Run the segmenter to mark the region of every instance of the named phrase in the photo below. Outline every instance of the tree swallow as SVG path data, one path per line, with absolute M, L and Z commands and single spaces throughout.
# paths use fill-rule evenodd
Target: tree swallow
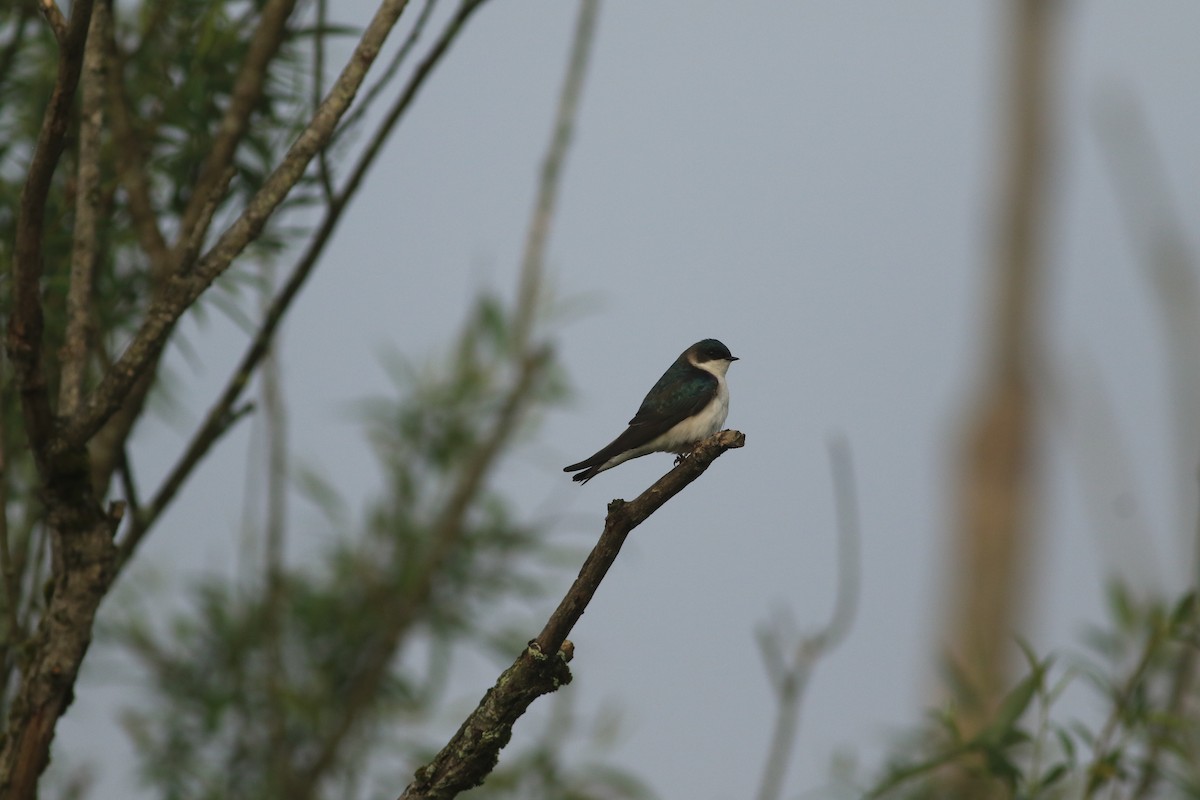
M 655 452 L 688 453 L 695 444 L 720 430 L 728 415 L 729 397 L 725 376 L 731 362 L 738 360 L 722 342 L 706 338 L 686 349 L 667 370 L 649 392 L 626 430 L 611 443 L 584 461 L 565 467 L 564 472 L 577 472 L 572 480 L 585 482 L 602 472 L 628 460 Z

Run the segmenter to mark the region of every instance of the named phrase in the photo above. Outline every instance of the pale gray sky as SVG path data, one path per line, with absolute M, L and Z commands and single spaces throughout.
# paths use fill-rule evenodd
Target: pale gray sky
M 747 798 L 758 779 L 774 710 L 752 633 L 775 607 L 790 606 L 802 625 L 821 625 L 833 604 L 835 567 L 834 516 L 824 442 L 833 431 L 848 435 L 857 467 L 864 539 L 860 612 L 850 638 L 814 673 L 788 788 L 789 797 L 823 785 L 834 750 L 857 751 L 869 768 L 894 732 L 919 720 L 932 667 L 955 445 L 979 350 L 1001 116 L 1003 1 L 747 1 L 609 2 L 605 4 L 550 251 L 553 283 L 561 299 L 587 298 L 586 310 L 564 321 L 556 338 L 577 394 L 500 478 L 532 513 L 551 505 L 572 512 L 561 541 L 584 543 L 597 535 L 608 499 L 635 495 L 671 465 L 669 456 L 643 457 L 578 488 L 559 470 L 613 438 L 670 360 L 699 337 L 720 337 L 741 360 L 730 369 L 731 426 L 747 433 L 747 447 L 722 457 L 704 477 L 637 531 L 576 631 L 575 698 L 584 713 L 615 705 L 625 722 L 614 760 L 648 780 L 662 798 Z M 1194 89 L 1200 70 L 1200 6 L 1192 0 L 1063 3 L 1051 225 L 1046 245 L 1044 476 L 1037 526 L 1044 536 L 1029 592 L 1040 609 L 1027 632 L 1040 649 L 1075 641 L 1085 622 L 1101 618 L 1102 577 L 1113 559 L 1161 587 L 1183 585 L 1182 521 L 1195 511 L 1179 504 L 1160 325 L 1149 288 L 1122 222 L 1095 131 L 1096 106 L 1108 88 L 1136 95 L 1169 171 L 1174 203 L 1195 248 L 1200 244 L 1200 95 Z M 378 487 L 374 459 L 347 411 L 353 400 L 390 389 L 377 355 L 387 345 L 419 357 L 449 340 L 473 292 L 487 285 L 511 293 L 576 8 L 570 1 L 497 0 L 481 10 L 407 118 L 289 320 L 284 355 L 295 457 L 323 469 L 349 499 L 364 499 Z M 244 469 L 249 427 L 222 444 L 143 550 L 141 573 L 169 583 L 202 569 L 236 572 Z M 1094 411 L 1097 388 L 1113 407 L 1149 543 L 1130 548 L 1143 562 L 1100 548 L 1096 522 L 1115 530 L 1125 523 L 1081 492 L 1070 422 Z M 132 762 L 111 715 L 131 687 L 101 661 L 90 661 L 79 698 L 60 728 L 57 751 L 104 761 L 101 797 L 129 789 Z M 173 364 L 195 387 L 182 394 L 197 418 L 241 349 L 240 336 L 218 320 L 188 334 L 204 368 Z M 184 425 L 159 419 L 137 433 L 139 468 L 148 481 L 174 459 Z M 320 536 L 320 517 L 297 503 L 292 546 L 299 553 Z M 466 669 L 456 695 L 472 702 L 496 675 L 491 666 Z M 364 21 L 373 4 L 357 0 L 334 4 L 340 19 Z

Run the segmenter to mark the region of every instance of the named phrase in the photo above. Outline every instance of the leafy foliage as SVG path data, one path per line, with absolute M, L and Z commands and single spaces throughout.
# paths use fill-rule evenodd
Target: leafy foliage
M 370 506 L 359 529 L 338 531 L 327 551 L 312 566 L 289 569 L 276 587 L 256 581 L 236 587 L 220 580 L 205 580 L 192 589 L 193 609 L 176 617 L 165 633 L 154 633 L 136 617 L 120 627 L 119 638 L 134 652 L 150 677 L 148 697 L 126 720 L 137 743 L 142 775 L 164 798 L 316 796 L 311 783 L 327 777 L 330 796 L 344 796 L 383 742 L 414 760 L 435 742 L 418 734 L 388 735 L 434 715 L 446 693 L 444 677 L 462 648 L 479 646 L 508 660 L 521 643 L 495 634 L 513 626 L 515 611 L 543 593 L 542 575 L 557 562 L 540 525 L 519 521 L 509 501 L 482 485 L 463 501 L 462 484 L 474 473 L 522 378 L 509 336 L 511 324 L 497 301 L 480 300 L 450 356 L 420 369 L 399 361 L 394 369 L 399 394 L 366 404 L 366 428 L 386 479 L 384 494 Z M 502 771 L 484 796 L 603 798 L 641 796 L 637 783 L 622 773 L 594 766 L 576 774 L 564 765 L 557 732 Z M 531 412 L 562 395 L 554 369 L 546 362 L 522 394 Z
M 151 221 L 170 250 L 199 169 L 217 134 L 222 110 L 229 104 L 236 72 L 253 34 L 258 4 L 231 0 L 167 0 L 130 6 L 118 4 L 107 73 L 99 170 L 98 231 L 90 311 L 84 392 L 89 391 L 143 318 L 162 280 L 140 234 L 121 163 L 136 162 L 148 186 Z M 0 264 L 10 265 L 22 187 L 57 71 L 58 45 L 32 2 L 0 5 Z M 34 631 L 45 604 L 42 588 L 47 561 L 36 478 L 15 388 L 7 373 L 0 383 L 0 451 L 3 455 L 3 492 L 13 592 L 0 592 L 0 616 L 6 632 L 0 647 L 0 713 L 9 707 L 21 644 Z M 238 208 L 247 199 L 306 117 L 303 92 L 309 81 L 302 68 L 304 36 L 290 32 L 272 64 L 269 84 L 234 155 L 235 173 L 217 214 Z M 67 315 L 66 298 L 71 266 L 79 163 L 77 118 L 53 178 L 42 239 L 44 335 L 40 358 L 51 398 L 57 396 Z M 270 224 L 253 251 L 261 256 L 278 250 L 283 241 Z M 10 280 L 0 278 L 0 308 L 11 308 Z M 127 135 L 119 133 L 118 119 L 129 119 Z M 221 284 L 236 294 L 237 276 Z
M 420 368 L 396 360 L 396 395 L 365 404 L 365 426 L 386 478 L 384 493 L 355 522 L 335 511 L 341 499 L 323 489 L 333 533 L 325 550 L 303 565 L 265 569 L 261 580 L 201 579 L 186 592 L 187 610 L 169 615 L 140 600 L 120 623 L 101 628 L 101 646 L 117 641 L 138 660 L 146 679 L 144 699 L 125 716 L 146 785 L 167 798 L 354 796 L 368 791 L 363 771 L 382 750 L 411 762 L 433 741 L 417 725 L 438 717 L 446 697 L 445 674 L 465 648 L 511 655 L 518 643 L 508 634 L 561 556 L 544 542 L 542 526 L 521 519 L 508 500 L 489 487 L 488 475 L 537 412 L 563 395 L 563 382 L 548 350 L 531 351 L 503 304 L 486 296 L 477 302 L 448 357 Z M 220 138 L 253 42 L 267 4 L 258 0 L 168 0 L 104 6 L 116 22 L 88 40 L 106 44 L 104 92 L 95 257 L 83 392 L 88 393 L 141 323 L 172 272 L 185 271 L 204 242 L 185 241 L 205 164 Z M 23 677 L 25 648 L 44 613 L 49 537 L 15 387 L 0 381 L 0 443 L 6 591 L 0 594 L 0 712 L 7 712 Z M 266 65 L 264 86 L 233 153 L 229 190 L 221 193 L 206 240 L 245 207 L 308 118 L 324 83 L 318 50 L 353 29 L 329 22 L 324 1 L 288 18 L 281 45 Z M 21 192 L 58 67 L 59 45 L 32 2 L 0 5 L 0 262 L 10 263 Z M 75 118 L 53 177 L 41 252 L 45 326 L 40 358 L 51 398 L 58 395 L 75 224 L 80 120 Z M 528 796 L 631 797 L 640 793 L 629 777 L 593 764 L 570 770 L 557 749 L 568 728 L 559 720 L 554 733 L 519 757 L 501 783 Z M 322 241 L 307 218 L 275 215 L 234 268 L 189 311 L 203 315 L 210 303 L 247 329 L 258 329 L 257 296 L 242 290 L 259 279 L 254 261 L 273 258 L 298 240 Z M 126 407 L 128 425 L 106 443 L 114 465 L 95 480 L 98 499 L 108 498 L 115 470 L 136 524 L 140 504 L 123 443 L 144 408 L 142 393 Z M 353 149 L 371 100 L 384 96 L 437 1 L 429 0 L 387 71 L 336 133 L 338 148 Z M 284 207 L 341 206 L 328 150 L 289 195 Z M 10 282 L 0 278 L 0 307 L 10 308 Z M 157 372 L 160 389 L 170 393 L 171 375 Z
M 985 797 L 1041 798 L 1200 798 L 1200 724 L 1197 719 L 1200 689 L 1195 683 L 1200 644 L 1200 617 L 1195 593 L 1186 594 L 1171 607 L 1160 602 L 1137 602 L 1120 583 L 1109 589 L 1111 625 L 1088 633 L 1092 654 L 1059 671 L 1049 659 L 1039 660 L 1026 648 L 1029 671 L 1008 694 L 985 729 L 971 737 L 962 735 L 952 709 L 935 716 L 924 730 L 912 736 L 905 754 L 896 759 L 867 796 L 883 798 Z M 1097 693 L 1104 715 L 1090 722 L 1061 719 L 1055 706 L 1070 685 L 1083 680 Z

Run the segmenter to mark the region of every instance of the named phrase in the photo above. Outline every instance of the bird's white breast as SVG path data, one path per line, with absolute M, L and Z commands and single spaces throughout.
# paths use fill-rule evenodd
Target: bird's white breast
M 708 437 L 721 430 L 727 417 L 729 408 L 729 390 L 724 376 L 730 362 L 718 361 L 698 364 L 695 365 L 715 376 L 718 382 L 717 392 L 708 405 L 698 413 L 682 421 L 667 431 L 654 442 L 656 450 L 680 453 L 689 451 L 695 443 Z

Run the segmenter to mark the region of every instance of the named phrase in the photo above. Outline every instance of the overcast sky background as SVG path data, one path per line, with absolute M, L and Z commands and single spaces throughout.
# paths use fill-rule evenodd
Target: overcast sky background
M 605 3 L 549 252 L 552 287 L 574 310 L 554 335 L 576 393 L 498 477 L 531 516 L 553 508 L 569 520 L 555 538 L 582 545 L 596 538 L 609 499 L 634 496 L 671 465 L 668 455 L 640 458 L 579 488 L 560 471 L 618 434 L 654 381 L 681 350 L 702 337 L 719 337 L 741 360 L 732 366 L 730 425 L 748 439 L 636 532 L 577 629 L 573 692 L 581 713 L 618 709 L 623 733 L 610 758 L 646 779 L 662 798 L 745 798 L 756 787 L 775 709 L 752 634 L 774 609 L 790 607 L 803 628 L 824 623 L 835 594 L 835 521 L 825 441 L 840 431 L 852 445 L 861 499 L 863 592 L 849 639 L 818 667 L 809 690 L 787 796 L 824 786 L 834 751 L 857 753 L 869 769 L 897 731 L 917 722 L 931 693 L 956 446 L 981 349 L 1001 138 L 1008 2 L 972 0 L 712 2 L 697 0 L 632 3 Z M 1055 127 L 1043 308 L 1040 539 L 1028 589 L 1036 613 L 1025 632 L 1040 650 L 1077 643 L 1085 623 L 1102 619 L 1103 577 L 1118 563 L 1141 587 L 1181 588 L 1196 505 L 1176 464 L 1195 441 L 1173 432 L 1161 324 L 1139 255 L 1126 232 L 1097 131 L 1097 114 L 1111 90 L 1135 96 L 1167 170 L 1172 202 L 1194 248 L 1200 243 L 1200 47 L 1200 5 L 1191 0 L 1065 2 L 1058 34 Z M 350 410 L 358 398 L 391 391 L 378 354 L 390 346 L 418 358 L 447 344 L 479 288 L 511 293 L 578 4 L 545 0 L 493 0 L 477 15 L 405 120 L 288 321 L 283 355 L 295 462 L 318 467 L 355 504 L 379 490 L 375 461 Z M 249 425 L 221 444 L 148 542 L 126 591 L 169 587 L 204 571 L 238 574 Z M 56 758 L 99 765 L 98 797 L 124 796 L 133 788 L 132 755 L 113 715 L 137 688 L 104 653 L 88 660 L 82 689 L 60 729 Z M 242 336 L 218 318 L 185 330 L 203 366 L 172 356 L 187 411 L 151 420 L 138 431 L 136 456 L 144 483 L 156 484 L 243 349 Z M 1133 481 L 1097 498 L 1080 479 L 1082 429 L 1104 403 L 1110 408 Z M 311 505 L 293 503 L 290 548 L 299 555 L 322 539 L 324 523 Z M 465 712 L 496 676 L 493 665 L 474 665 L 454 690 Z M 337 18 L 364 22 L 372 2 L 334 2 Z

